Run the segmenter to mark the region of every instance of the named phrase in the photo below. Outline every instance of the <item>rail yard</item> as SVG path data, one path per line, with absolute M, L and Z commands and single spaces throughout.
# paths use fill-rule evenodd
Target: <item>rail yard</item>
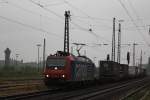
M 146 0 L 139 1 L 135 0 L 117 0 L 113 1 L 107 0 L 45 0 L 0 0 L 0 56 L 0 100 L 150 100 L 150 23 L 150 16 L 148 8 L 149 8 L 150 1 Z M 4 55 L 1 55 L 3 51 Z
M 42 100 L 40 99 L 46 100 L 50 100 L 48 99 L 55 100 L 75 100 L 82 100 L 80 99 L 88 100 L 86 99 L 95 100 L 99 99 L 106 100 L 128 100 L 127 98 L 136 92 L 142 89 L 147 88 L 150 86 L 150 84 L 149 77 L 142 79 L 138 79 L 130 80 L 122 82 L 115 82 L 111 84 L 100 84 L 95 86 L 83 87 L 70 87 L 69 89 L 65 87 L 59 87 L 51 89 L 50 88 L 46 90 L 42 90 L 37 92 L 27 93 L 15 95 L 5 96 L 1 97 L 1 99 L 8 100 Z M 140 99 L 144 96 L 142 96 L 136 100 L 142 100 Z

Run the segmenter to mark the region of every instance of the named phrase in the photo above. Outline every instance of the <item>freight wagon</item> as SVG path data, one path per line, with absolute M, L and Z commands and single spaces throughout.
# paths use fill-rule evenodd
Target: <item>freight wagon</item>
M 120 67 L 118 63 L 117 62 L 109 61 L 100 61 L 99 64 L 99 76 L 100 80 L 116 80 L 120 79 Z
M 131 78 L 136 78 L 138 71 L 137 67 L 135 66 L 129 66 L 129 73 L 128 77 Z
M 99 64 L 99 80 L 103 81 L 108 80 L 116 80 L 114 81 L 122 80 L 130 78 L 130 79 L 133 78 L 137 78 L 141 76 L 141 77 L 146 76 L 146 69 L 135 66 L 129 66 L 126 64 L 120 64 L 116 62 L 110 61 L 100 61 Z
M 129 70 L 129 66 L 126 64 L 120 64 L 120 78 L 123 79 L 128 79 Z

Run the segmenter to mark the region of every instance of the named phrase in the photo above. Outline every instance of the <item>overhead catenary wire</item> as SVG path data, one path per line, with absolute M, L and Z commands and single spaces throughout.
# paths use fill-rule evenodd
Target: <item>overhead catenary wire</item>
M 142 37 L 143 41 L 149 46 L 149 43 L 144 36 L 138 27 L 138 26 L 134 21 L 133 17 L 131 16 L 128 10 L 121 0 L 118 0 L 118 1 L 121 5 L 131 20 L 133 24 L 133 26 L 134 24 L 138 32 Z
M 42 24 L 41 19 L 41 17 L 45 17 L 49 19 L 53 19 L 49 17 L 41 14 L 28 9 L 24 8 L 23 7 L 18 5 L 14 3 L 9 1 L 9 2 L 6 0 L 5 1 L 5 3 L 9 4 L 17 8 L 30 13 L 32 14 L 39 15 L 40 19 L 40 28 L 30 25 L 23 23 L 13 19 L 7 18 L 9 17 L 0 16 L 0 18 L 13 23 L 18 24 L 31 29 L 42 32 L 42 34 L 43 32 L 45 37 L 45 33 L 49 35 L 51 34 L 52 35 L 58 38 L 63 39 L 63 36 L 61 36 L 49 31 L 47 31 L 41 28 L 41 22 Z M 72 38 L 71 41 L 73 41 Z M 64 24 L 63 21 L 62 23 Z
M 130 5 L 132 10 L 137 18 L 137 20 L 139 20 L 142 25 L 144 24 L 143 21 L 138 14 L 135 8 L 130 0 L 127 0 L 129 4 Z M 146 30 L 147 30 L 145 27 L 143 28 Z
M 50 33 L 47 35 L 51 35 L 50 34 L 61 39 L 63 39 L 63 37 L 61 37 L 61 36 L 48 31 L 35 27 L 31 25 L 26 24 L 15 20 L 13 19 L 8 18 L 3 16 L 0 16 L 0 18 L 13 23 L 18 24 L 31 29 L 42 32 L 46 33 Z M 71 40 L 72 42 L 73 44 L 73 40 Z M 90 43 L 89 42 L 89 44 L 90 44 Z
M 88 16 L 86 17 L 92 20 L 96 19 L 99 20 L 97 19 L 102 20 L 104 20 L 104 18 L 95 18 L 91 16 L 90 16 L 86 13 L 83 11 L 81 10 L 83 9 L 80 9 L 70 3 L 69 1 L 65 0 L 64 1 L 65 3 L 78 11 L 79 11 L 86 16 Z M 105 41 L 109 41 L 110 43 L 110 41 L 101 36 L 97 35 L 95 32 L 91 31 L 89 32 L 96 36 L 96 39 L 98 37 L 105 40 Z M 85 29 L 81 28 L 82 27 L 76 24 L 76 26 L 77 26 L 81 29 L 85 31 L 87 31 Z M 113 21 L 111 20 L 109 20 L 109 21 Z M 111 28 L 108 26 L 107 26 L 107 27 Z M 90 31 L 88 30 L 87 30 L 88 32 Z M 105 20 L 106 20 L 106 19 L 105 18 Z M 107 20 L 107 21 L 108 21 L 108 20 Z
M 47 8 L 43 5 L 32 0 L 29 0 L 29 1 L 43 9 L 49 12 L 62 19 L 64 19 L 63 16 L 62 16 L 51 10 Z
M 106 21 L 111 22 L 113 20 L 104 18 L 92 17 L 93 16 L 88 17 L 82 16 L 78 16 L 74 15 L 74 17 L 82 19 L 90 19 L 100 21 Z
M 1 19 L 17 24 L 23 26 L 27 28 L 29 28 L 36 31 L 42 32 L 51 36 L 53 36 L 63 40 L 64 37 L 49 31 L 47 31 L 43 29 L 30 25 L 20 22 L 16 20 L 12 19 L 2 16 L 0 16 L 0 20 Z M 74 40 L 72 39 L 69 40 L 73 43 Z
M 35 27 L 31 25 L 26 24 L 13 19 L 8 18 L 3 16 L 0 16 L 1 19 L 14 23 L 18 24 L 31 29 L 42 32 L 47 33 L 48 33 L 54 36 L 62 39 L 62 38 L 64 38 L 59 35 L 55 34 L 52 32 L 47 31 L 43 29 Z
M 9 4 L 15 7 L 23 10 L 32 14 L 35 14 L 40 16 L 40 18 L 41 18 L 41 15 L 43 18 L 43 15 L 42 15 L 38 13 L 24 8 L 18 5 L 16 5 L 16 4 L 9 1 L 10 2 L 6 2 Z M 35 29 L 42 32 L 47 32 L 44 30 L 39 28 L 29 25 L 22 23 L 21 23 L 17 21 L 13 20 L 13 22 L 17 22 L 17 25 L 19 23 L 20 24 L 30 28 Z M 88 32 L 88 29 L 84 28 L 77 24 L 73 22 L 72 23 L 72 24 L 78 27 L 79 29 L 80 27 L 80 30 Z M 50 10 L 46 8 L 44 8 L 45 10 L 51 13 L 52 13 L 62 19 L 65 19 L 63 17 L 56 13 L 51 11 L 52 10 Z M 41 8 L 45 7 L 37 3 L 32 0 L 31 0 L 32 2 L 37 4 L 41 7 L 43 7 Z M 101 37 L 95 34 L 97 33 L 92 32 L 93 35 L 95 35 L 95 37 Z M 11 21 L 12 23 L 12 18 Z M 49 18 L 48 16 L 47 18 Z M 103 38 L 102 36 L 101 38 Z M 10 21 L 10 20 L 9 19 L 9 21 Z M 41 22 L 40 21 L 40 23 L 41 23 Z M 48 33 L 49 33 L 49 32 L 48 31 Z M 52 32 L 51 31 L 51 33 L 52 33 Z M 62 38 L 62 37 L 61 36 L 61 38 Z M 41 19 L 40 19 L 40 20 L 41 20 Z
M 78 25 L 78 24 L 74 23 L 75 26 L 77 26 L 80 30 L 87 31 L 88 32 L 88 28 L 83 28 L 83 27 L 80 27 L 81 25 Z M 20 8 L 28 12 L 30 12 L 30 13 L 35 13 L 36 12 L 31 11 L 27 9 L 24 9 L 23 7 L 21 8 L 21 6 L 16 6 L 16 5 L 14 5 L 14 3 L 13 3 L 14 6 L 18 7 L 18 8 Z M 98 35 L 95 35 L 95 36 L 98 36 Z M 92 33 L 94 35 L 92 32 L 89 32 Z M 91 19 L 92 17 L 90 17 Z M 58 16 L 59 16 L 59 13 Z M 43 18 L 43 15 L 42 15 Z M 55 13 L 55 14 L 57 14 Z M 33 1 L 33 0 L 32 0 Z M 12 4 L 12 3 L 11 4 Z M 42 5 L 41 5 L 42 6 Z M 37 13 L 36 13 L 37 14 Z M 61 17 L 62 18 L 62 17 Z
M 47 7 L 48 6 L 55 6 L 60 5 L 66 3 L 63 1 L 55 3 L 51 4 L 50 4 L 43 5 Z
M 139 14 L 138 16 L 137 12 L 133 6 L 133 5 L 130 0 L 127 0 L 132 10 L 136 16 L 138 21 L 139 19 L 140 21 Z
M 8 2 L 5 0 L 0 0 L 0 4 L 4 4 Z
M 89 32 L 88 30 L 88 28 L 80 27 L 82 25 L 79 25 L 75 23 L 73 24 L 76 26 L 81 30 Z M 92 34 L 96 36 L 99 36 L 94 34 L 93 33 L 95 32 L 90 32 Z M 32 1 L 33 1 L 34 0 L 32 0 Z M 31 13 L 32 13 L 32 12 L 31 11 Z M 58 15 L 59 15 L 59 14 L 58 13 Z M 42 17 L 43 17 L 43 16 L 42 15 Z M 62 17 L 62 19 L 63 19 L 63 18 Z
M 110 42 L 110 41 L 101 36 L 97 35 L 94 31 L 89 31 L 89 29 L 84 28 L 77 24 L 72 22 L 73 24 L 73 25 L 77 26 L 80 30 L 85 31 L 93 35 L 97 38 L 100 38 L 108 42 Z
M 81 12 L 89 18 L 90 18 L 90 16 L 80 9 L 79 9 L 66 0 L 63 0 L 65 3 L 72 7 Z
M 43 9 L 55 15 L 61 19 L 63 19 L 64 21 L 64 17 L 51 10 L 47 8 L 43 5 L 32 0 L 29 0 L 29 1 Z M 80 29 L 85 31 L 86 29 L 87 31 L 88 32 L 91 34 L 92 33 L 87 30 L 89 29 L 84 28 L 81 26 L 71 21 L 71 25 L 72 24 L 76 26 Z M 93 34 L 91 35 L 94 35 L 97 39 L 97 37 L 101 37 L 100 36 L 93 32 L 92 31 Z M 110 40 L 105 39 L 102 37 L 100 38 L 108 41 Z
M 96 17 L 91 16 L 84 12 L 82 9 L 80 9 L 69 2 L 69 1 L 65 0 L 64 1 L 67 5 L 71 6 L 73 8 L 77 11 L 81 12 L 82 14 L 84 14 L 86 17 L 82 17 L 82 16 L 73 16 L 74 17 L 85 19 L 86 18 L 87 19 L 93 20 L 95 22 L 99 21 L 99 23 L 100 23 L 106 26 L 105 26 L 110 28 L 110 26 L 107 25 L 105 25 L 105 23 L 102 23 L 102 21 L 108 21 L 111 22 L 112 20 L 111 19 L 106 19 L 106 18 L 96 18 Z M 100 22 L 101 21 L 101 22 Z
M 61 38 L 62 39 L 64 38 L 60 36 L 53 33 L 54 32 L 49 32 L 41 28 L 38 28 L 34 26 L 23 23 L 16 20 L 12 19 L 2 16 L 0 16 L 0 18 L 8 21 L 11 22 L 21 25 L 25 27 L 27 27 L 31 29 L 45 33 L 49 33 L 54 36 L 57 37 Z M 12 3 L 11 4 L 12 4 L 18 8 L 22 9 L 28 12 L 32 13 L 32 11 L 25 9 Z M 79 27 L 80 27 L 80 29 L 85 31 L 87 30 L 83 28 L 78 25 L 79 24 L 73 23 L 75 25 Z M 57 14 L 57 16 L 58 16 L 63 19 L 60 15 Z M 33 13 L 38 14 L 38 13 L 33 12 Z M 94 35 L 97 35 L 95 34 L 94 33 L 93 31 L 93 34 Z M 73 41 L 72 38 L 71 41 Z M 57 13 L 52 13 L 55 14 Z M 10 2 L 8 3 L 10 4 Z M 48 11 L 49 11 L 49 10 L 48 9 Z M 41 18 L 41 15 L 40 16 Z M 40 20 L 41 20 L 41 19 L 40 18 Z M 40 21 L 40 23 L 41 23 L 41 22 Z M 96 36 L 96 37 L 97 37 L 98 36 Z
M 31 25 L 26 24 L 13 19 L 7 18 L 9 17 L 0 16 L 0 18 L 8 21 L 13 23 L 18 24 L 31 29 L 45 33 L 51 34 L 52 35 L 61 39 L 62 39 L 64 38 L 59 35 L 55 34 L 52 32 L 47 31 L 41 28 L 36 27 Z M 39 15 L 41 14 L 36 13 L 31 11 L 23 8 L 20 6 L 18 6 L 12 3 L 8 2 L 6 3 L 13 4 L 13 6 L 14 6 L 21 9 L 31 13 L 34 13 Z M 87 30 L 79 26 L 77 25 L 79 24 L 72 23 L 75 25 L 79 27 L 80 27 L 81 30 L 87 31 Z M 71 41 L 73 41 L 72 38 Z M 58 16 L 60 17 L 59 14 Z M 94 36 L 94 31 L 93 34 Z M 40 16 L 40 17 L 41 17 L 42 16 Z M 62 19 L 63 19 L 63 18 L 62 17 Z M 40 21 L 40 23 L 41 23 L 41 22 Z M 97 37 L 97 36 L 96 35 L 96 37 Z
M 88 29 L 84 28 L 81 26 L 71 21 L 72 24 L 76 26 L 80 29 L 87 32 L 92 33 L 92 35 L 93 35 L 97 38 L 98 37 L 107 41 L 110 41 L 106 39 L 105 38 L 101 37 L 94 32 L 93 31 L 91 32 L 88 31 Z M 34 0 L 30 0 L 31 2 L 37 5 L 47 11 L 51 13 L 64 20 L 63 16 L 62 16 L 51 10 L 47 8 L 46 8 L 42 5 L 33 1 Z
M 105 20 L 100 20 L 90 19 L 86 17 L 81 17 L 73 15 L 72 14 L 73 19 L 79 21 L 81 22 L 79 23 L 83 22 L 81 23 L 85 23 L 86 26 L 87 24 L 90 25 L 95 26 L 100 26 L 101 25 L 103 27 L 107 28 L 111 28 L 112 30 L 112 27 L 105 24 L 106 23 L 101 22 Z M 91 21 L 89 24 L 89 19 L 90 20 L 94 22 L 94 24 L 92 23 L 91 25 Z M 108 22 L 110 22 L 109 20 Z M 79 17 L 79 18 L 78 19 L 78 17 Z M 86 20 L 86 18 L 87 18 L 87 19 Z M 87 20 L 88 20 L 88 21 L 87 22 Z M 111 21 L 112 23 L 112 20 Z M 98 25 L 96 25 L 96 24 L 97 24 Z
M 41 16 L 50 20 L 57 20 L 55 19 L 50 17 L 39 13 L 25 8 L 12 2 L 8 1 L 7 0 L 7 4 L 8 4 L 19 9 L 29 13 L 35 15 Z M 64 23 L 59 21 L 59 23 L 64 24 Z
M 110 21 L 111 23 L 112 19 L 106 19 L 106 18 L 97 18 L 97 17 L 93 17 L 93 16 L 91 16 L 84 12 L 82 9 L 80 9 L 72 4 L 69 1 L 66 0 L 64 0 L 65 3 L 85 15 L 85 16 L 75 16 L 75 17 L 84 18 L 84 19 L 87 18 L 87 19 L 92 19 L 92 20 L 100 20 L 100 21 Z M 86 17 L 85 17 L 86 16 Z

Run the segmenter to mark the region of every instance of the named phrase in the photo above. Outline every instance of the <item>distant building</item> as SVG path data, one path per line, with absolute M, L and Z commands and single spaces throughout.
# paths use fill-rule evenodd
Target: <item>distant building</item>
M 4 51 L 5 55 L 5 66 L 9 66 L 10 64 L 10 58 L 11 50 L 9 48 L 5 48 L 7 49 Z

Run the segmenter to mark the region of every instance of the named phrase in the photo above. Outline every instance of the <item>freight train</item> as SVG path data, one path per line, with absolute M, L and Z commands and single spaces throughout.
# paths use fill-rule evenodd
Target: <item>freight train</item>
M 44 81 L 46 85 L 54 84 L 59 83 L 86 83 L 102 81 L 107 80 L 113 80 L 117 81 L 126 79 L 140 77 L 144 77 L 146 74 L 146 70 L 140 67 L 133 66 L 129 66 L 125 64 L 120 64 L 116 62 L 110 61 L 99 61 L 99 68 L 98 74 L 100 75 L 95 75 L 97 69 L 95 65 L 92 61 L 92 60 L 85 56 L 75 56 L 71 54 L 62 52 L 63 51 L 57 51 L 57 53 L 53 55 L 49 55 L 47 58 L 46 62 L 46 66 L 44 70 L 44 77 L 45 75 Z M 99 77 L 96 77 L 97 76 Z

